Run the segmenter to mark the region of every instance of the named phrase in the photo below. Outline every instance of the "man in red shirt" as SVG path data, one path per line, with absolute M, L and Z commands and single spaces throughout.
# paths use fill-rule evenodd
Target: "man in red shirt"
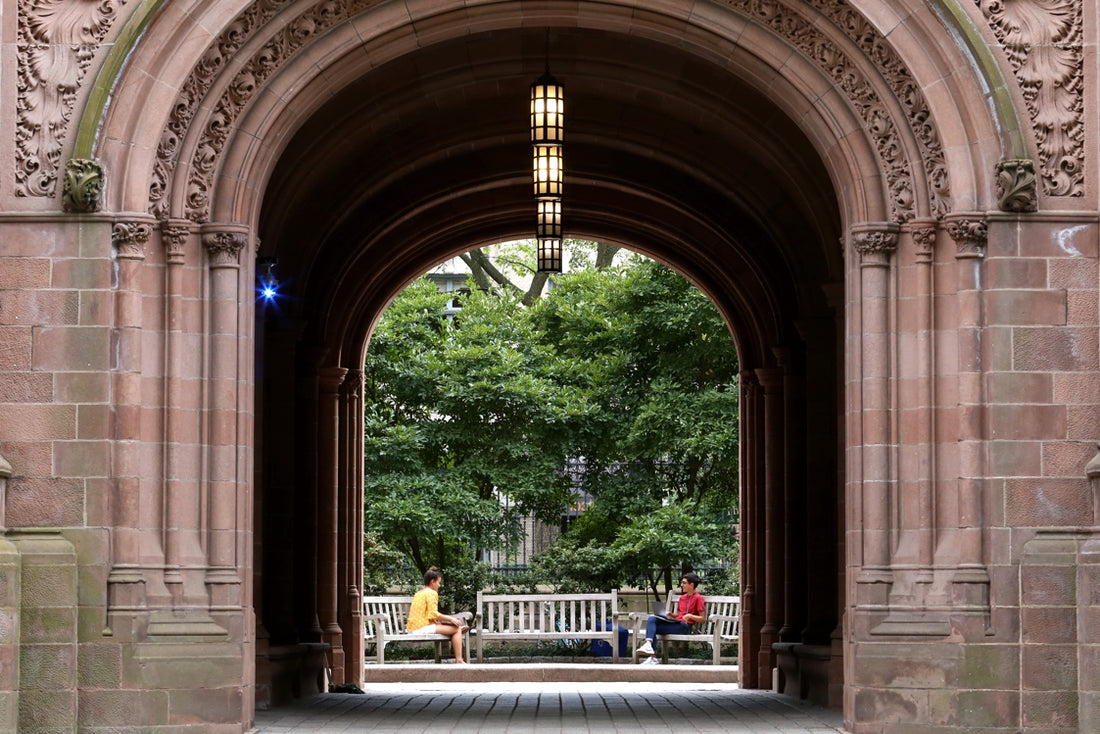
M 690 632 L 692 625 L 705 620 L 705 598 L 696 591 L 701 579 L 693 571 L 685 574 L 680 580 L 681 594 L 678 601 L 676 612 L 667 616 L 677 621 L 667 621 L 654 615 L 650 616 L 647 621 L 645 642 L 637 649 L 638 654 L 650 657 L 655 663 L 653 643 L 658 634 L 686 634 Z

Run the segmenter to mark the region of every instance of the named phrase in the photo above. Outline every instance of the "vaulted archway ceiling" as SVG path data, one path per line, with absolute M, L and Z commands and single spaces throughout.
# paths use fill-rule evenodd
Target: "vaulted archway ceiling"
M 279 256 L 281 270 L 300 273 L 307 284 L 300 301 L 349 314 L 359 334 L 400 287 L 438 260 L 480 244 L 533 234 L 527 107 L 529 85 L 548 65 L 567 90 L 565 223 L 567 236 L 616 242 L 667 261 L 697 281 L 734 320 L 763 319 L 751 329 L 777 338 L 776 320 L 823 307 L 821 283 L 840 279 L 838 199 L 819 156 L 800 129 L 774 102 L 720 66 L 687 51 L 645 39 L 605 31 L 557 28 L 545 28 L 490 31 L 428 46 L 376 68 L 336 93 L 299 129 L 283 153 L 266 190 L 260 235 L 266 252 Z M 328 323 L 332 315 L 310 314 Z

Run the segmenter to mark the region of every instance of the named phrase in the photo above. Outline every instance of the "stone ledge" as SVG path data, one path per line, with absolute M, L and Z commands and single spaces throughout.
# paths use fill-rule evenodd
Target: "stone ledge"
M 457 665 L 453 663 L 387 663 L 382 665 L 366 665 L 364 679 L 367 686 L 371 683 L 414 682 L 664 682 L 691 683 L 738 683 L 740 679 L 738 665 L 656 665 L 612 664 L 530 663 L 510 664 L 500 663 Z

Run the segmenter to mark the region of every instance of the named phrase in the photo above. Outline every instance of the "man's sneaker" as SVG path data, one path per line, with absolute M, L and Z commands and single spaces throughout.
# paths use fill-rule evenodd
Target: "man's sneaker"
M 641 655 L 650 656 L 654 656 L 655 652 L 650 641 L 646 640 L 637 650 L 636 652 Z
M 660 665 L 660 660 L 655 657 L 648 657 L 640 664 L 645 665 Z

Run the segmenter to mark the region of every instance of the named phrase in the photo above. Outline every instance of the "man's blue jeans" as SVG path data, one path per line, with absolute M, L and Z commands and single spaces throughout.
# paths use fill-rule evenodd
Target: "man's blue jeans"
M 667 622 L 660 620 L 655 616 L 650 616 L 647 621 L 645 638 L 656 642 L 656 635 L 661 634 L 688 634 L 691 630 L 691 625 L 685 622 Z

